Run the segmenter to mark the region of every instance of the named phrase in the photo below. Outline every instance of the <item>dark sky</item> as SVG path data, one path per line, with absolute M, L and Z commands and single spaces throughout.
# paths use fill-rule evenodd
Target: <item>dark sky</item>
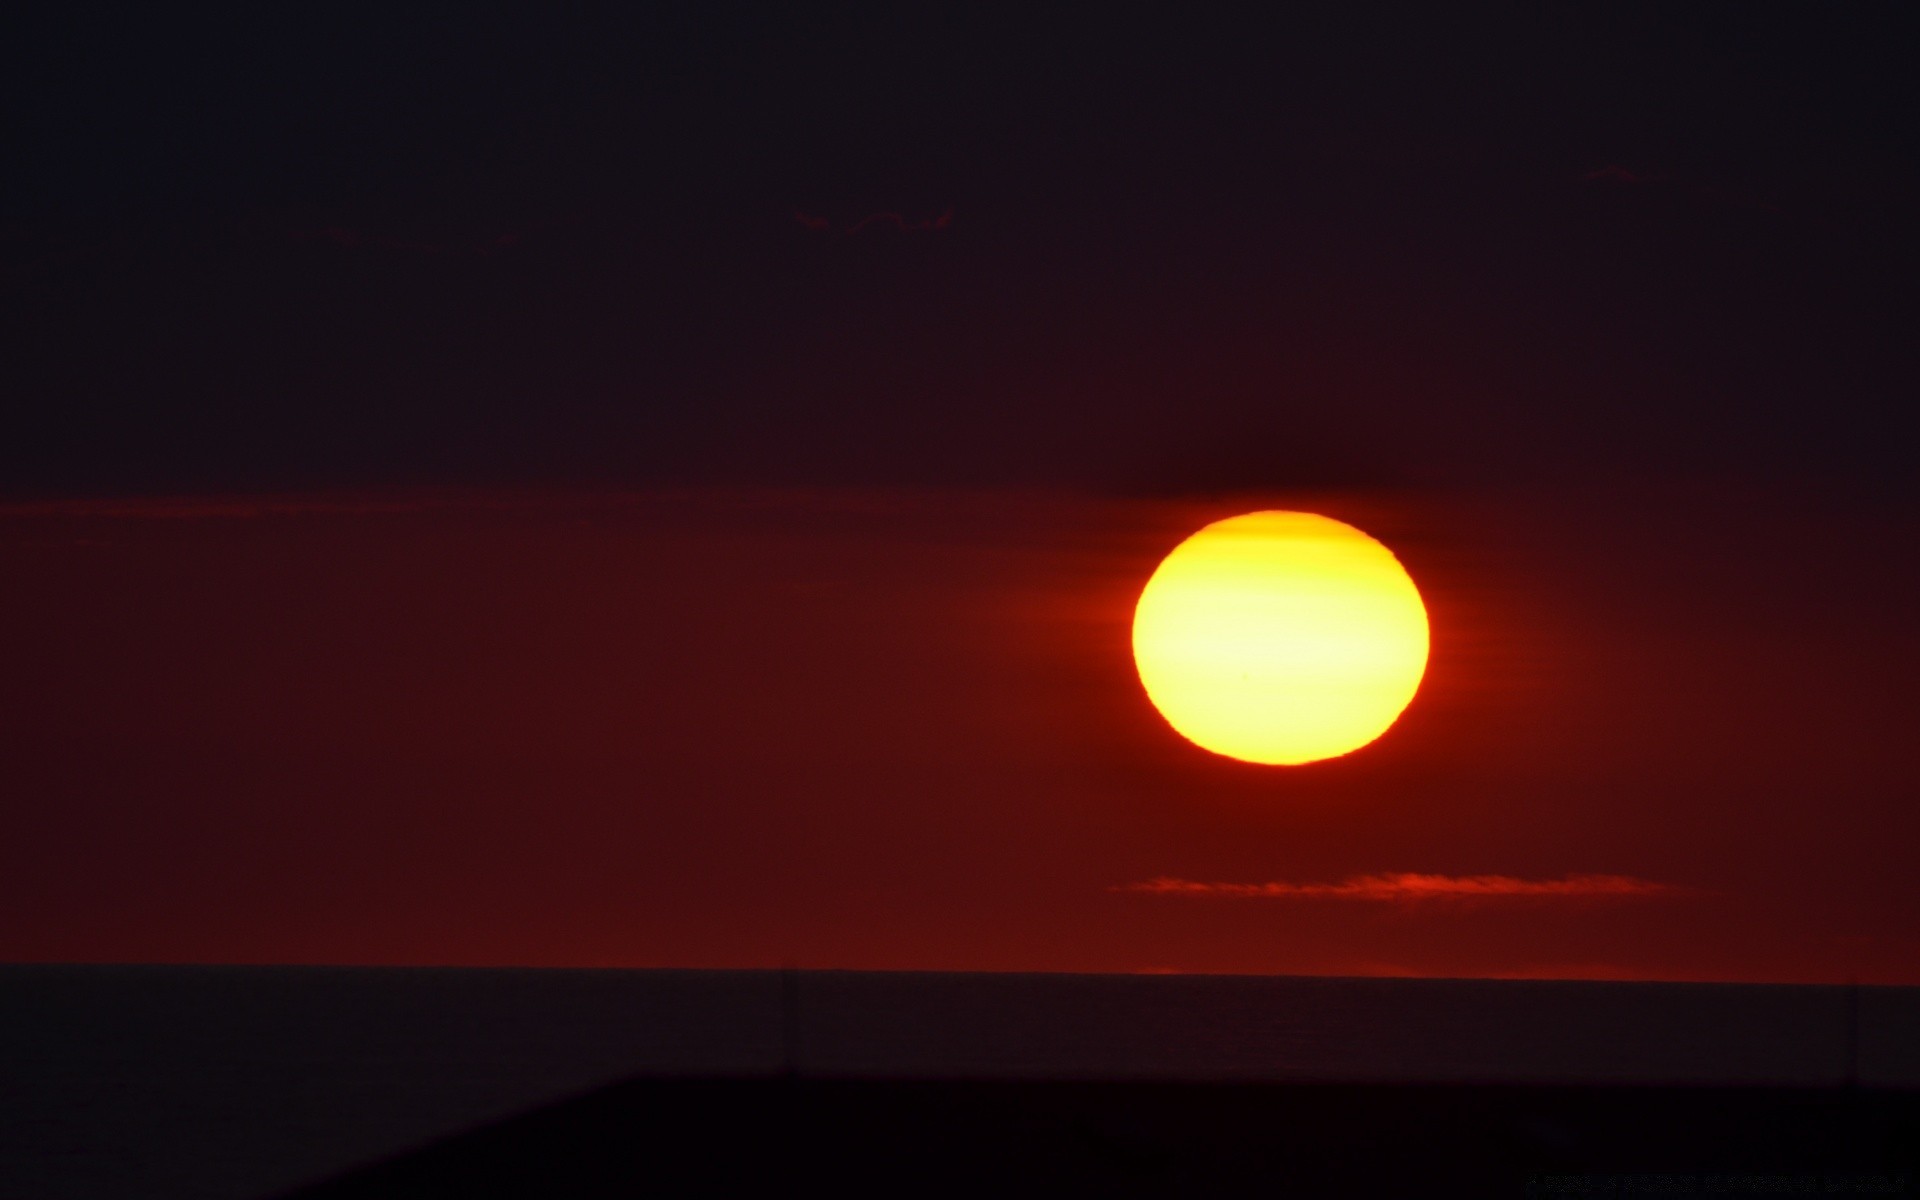
M 1920 579 L 1907 407 L 1914 393 L 1920 143 L 1913 15 L 1896 7 L 1298 8 L 1251 23 L 1105 12 L 1071 20 L 904 5 L 863 13 L 696 5 L 568 12 L 475 5 L 218 13 L 63 8 L 0 30 L 0 565 L 0 956 L 21 958 L 1357 971 L 1919 981 L 1920 892 L 1898 850 L 1920 837 L 1910 752 Z M 1399 728 L 1350 760 L 1287 771 L 1214 761 L 1172 735 L 1144 703 L 1125 650 L 1130 603 L 1160 555 L 1204 521 L 1260 506 L 1312 508 L 1359 523 L 1401 553 L 1434 612 L 1434 669 Z M 1123 890 L 1148 879 L 1311 884 L 1404 872 L 1528 881 L 1617 874 L 1659 891 L 1464 902 L 1168 895 Z

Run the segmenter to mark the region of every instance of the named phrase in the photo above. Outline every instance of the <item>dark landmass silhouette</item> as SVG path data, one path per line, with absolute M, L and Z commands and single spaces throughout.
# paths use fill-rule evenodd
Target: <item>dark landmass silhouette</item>
M 849 1189 L 949 1192 L 999 1177 L 1103 1191 L 1221 1192 L 1231 1185 L 1290 1195 L 1446 1194 L 1460 1180 L 1483 1196 L 1521 1195 L 1529 1172 L 1912 1170 L 1920 1113 L 1920 989 L 1509 980 L 899 972 L 0 965 L 0 1196 L 143 1200 L 246 1200 L 306 1186 L 314 1196 L 544 1196 L 762 1191 L 814 1178 Z
M 1920 1093 L 1817 1089 L 1207 1084 L 1152 1082 L 903 1081 L 787 1078 L 778 1080 L 633 1080 L 293 1194 L 297 1200 L 429 1200 L 478 1197 L 625 1197 L 638 1195 L 771 1194 L 810 1183 L 846 1195 L 982 1195 L 1005 1190 L 1103 1195 L 1349 1197 L 1615 1195 L 1642 1192 L 1902 1194 L 1920 1163 Z

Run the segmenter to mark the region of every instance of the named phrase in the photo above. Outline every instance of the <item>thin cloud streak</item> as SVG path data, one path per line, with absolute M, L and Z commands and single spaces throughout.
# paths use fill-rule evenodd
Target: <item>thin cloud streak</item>
M 958 504 L 1000 512 L 1025 511 L 1038 504 L 1111 504 L 1106 501 L 1089 501 L 1078 493 L 1037 488 L 788 487 L 715 485 L 626 488 L 432 488 L 294 493 L 85 497 L 0 501 L 0 522 L 78 519 L 141 521 L 222 521 L 318 515 L 361 516 L 477 512 L 590 511 L 667 507 L 734 511 L 786 510 L 876 514 L 910 514 Z
M 1251 899 L 1310 899 L 1397 903 L 1408 903 L 1432 900 L 1473 900 L 1539 898 L 1621 898 L 1671 895 L 1686 890 L 1675 886 L 1630 876 L 1603 874 L 1572 875 L 1557 879 L 1530 879 L 1501 875 L 1449 875 L 1403 872 L 1352 876 L 1340 882 L 1298 882 L 1278 881 L 1258 883 L 1203 882 L 1165 876 L 1115 887 L 1111 891 L 1143 894 Z
M 871 213 L 845 228 L 842 232 L 847 235 L 857 234 L 871 227 L 879 226 L 905 233 L 944 231 L 952 227 L 955 211 L 949 207 L 933 218 L 911 219 L 902 213 L 894 211 L 884 211 Z M 829 218 L 795 210 L 793 219 L 804 228 L 817 234 L 832 231 L 832 223 Z
M 287 494 L 266 496 L 190 496 L 47 500 L 0 503 L 0 519 L 49 519 L 80 518 L 168 521 L 233 520 L 316 515 L 384 515 L 443 511 L 508 510 L 579 501 L 572 497 L 549 498 L 529 494 L 421 491 L 379 495 L 344 493 Z
M 910 220 L 898 212 L 878 212 L 868 215 L 847 229 L 847 233 L 852 234 L 874 225 L 887 225 L 904 232 L 941 231 L 950 227 L 953 219 L 953 210 L 949 208 L 933 219 Z

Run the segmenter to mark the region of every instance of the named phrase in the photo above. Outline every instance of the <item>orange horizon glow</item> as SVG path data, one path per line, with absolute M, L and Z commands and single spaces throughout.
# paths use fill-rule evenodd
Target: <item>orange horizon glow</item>
M 1410 576 L 1388 548 L 1356 528 L 1316 514 L 1264 510 L 1217 521 L 1186 539 L 1163 560 L 1141 593 L 1133 623 L 1133 650 L 1142 683 L 1155 707 L 1180 735 L 1215 754 L 1264 765 L 1298 765 L 1347 754 L 1381 737 L 1411 701 L 1425 671 L 1430 635 L 1424 606 Z

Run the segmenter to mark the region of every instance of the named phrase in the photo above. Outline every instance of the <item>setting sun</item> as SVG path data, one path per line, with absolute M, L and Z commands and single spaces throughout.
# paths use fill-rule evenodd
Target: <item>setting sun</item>
M 1420 683 L 1428 657 L 1429 635 L 1424 605 L 1408 573 L 1387 547 L 1352 526 L 1320 515 L 1264 510 L 1212 523 L 1182 542 L 1161 563 L 1140 594 L 1133 625 L 1134 658 L 1149 699 L 1178 733 L 1209 751 L 1254 763 L 1294 765 L 1344 755 L 1380 737 L 1408 705 Z

